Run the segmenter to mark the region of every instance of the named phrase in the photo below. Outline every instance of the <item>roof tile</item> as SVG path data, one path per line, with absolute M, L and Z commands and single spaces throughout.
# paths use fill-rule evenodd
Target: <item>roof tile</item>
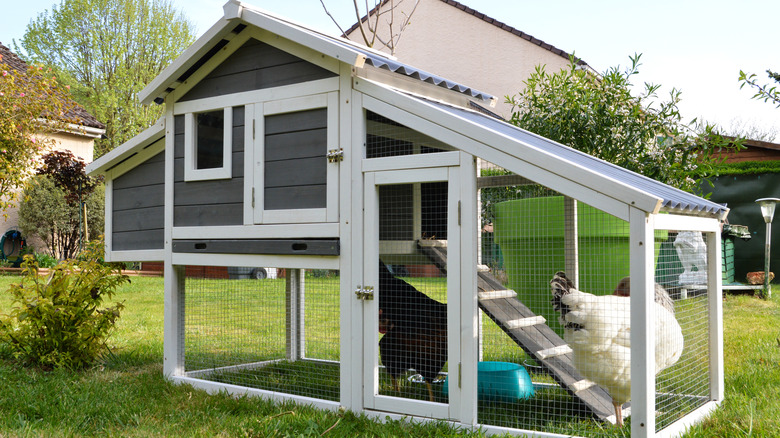
M 66 118 L 72 118 L 78 121 L 80 126 L 90 127 L 100 129 L 104 129 L 105 125 L 99 121 L 78 104 L 75 104 L 73 108 L 66 114 Z M 0 56 L 2 56 L 1 64 L 5 64 L 22 74 L 26 74 L 28 68 L 28 64 L 6 46 L 0 43 Z

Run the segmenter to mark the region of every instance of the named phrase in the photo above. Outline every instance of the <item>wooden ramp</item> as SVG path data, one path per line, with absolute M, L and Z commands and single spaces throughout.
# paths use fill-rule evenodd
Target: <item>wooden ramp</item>
M 479 270 L 478 275 L 478 300 L 480 309 L 487 315 L 520 347 L 531 357 L 562 387 L 582 403 L 583 408 L 596 417 L 615 424 L 615 416 L 611 398 L 605 390 L 582 376 L 573 365 L 572 351 L 566 342 L 547 326 L 544 316 L 537 315 L 517 299 L 517 295 L 513 290 L 508 290 L 487 270 Z M 429 258 L 442 272 L 446 272 L 447 249 L 446 241 L 422 240 L 418 242 L 418 249 Z

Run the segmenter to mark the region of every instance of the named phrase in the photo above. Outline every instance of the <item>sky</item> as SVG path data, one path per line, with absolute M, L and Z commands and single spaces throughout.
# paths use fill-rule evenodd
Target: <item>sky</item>
M 780 142 L 780 108 L 751 98 L 754 92 L 746 87 L 740 91 L 739 70 L 757 74 L 760 83 L 770 83 L 765 73 L 767 69 L 780 70 L 780 28 L 775 22 L 780 13 L 780 2 L 772 0 L 659 0 L 651 1 L 605 0 L 459 0 L 463 4 L 583 59 L 599 73 L 611 67 L 628 65 L 630 55 L 642 54 L 640 72 L 632 81 L 637 91 L 642 91 L 644 81 L 662 85 L 660 94 L 665 98 L 673 87 L 682 91 L 681 113 L 686 121 L 697 118 L 721 125 L 727 129 L 752 127 L 762 132 L 775 132 L 775 142 Z M 322 31 L 337 35 L 338 30 L 323 11 L 320 0 L 248 0 L 253 5 Z M 17 2 L 0 16 L 0 42 L 10 47 L 13 39 L 19 41 L 29 21 L 59 2 L 52 0 L 26 0 Z M 223 15 L 222 6 L 226 0 L 172 0 L 192 20 L 200 36 Z M 348 0 L 323 0 L 344 29 L 354 22 L 353 2 Z M 446 72 L 434 72 L 446 77 Z

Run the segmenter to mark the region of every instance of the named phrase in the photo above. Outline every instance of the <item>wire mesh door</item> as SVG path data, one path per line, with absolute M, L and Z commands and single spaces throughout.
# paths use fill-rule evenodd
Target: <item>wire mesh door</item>
M 366 302 L 364 341 L 366 386 L 365 399 L 368 408 L 411 415 L 445 419 L 452 418 L 452 403 L 458 390 L 457 371 L 460 348 L 458 336 L 458 257 L 448 263 L 446 255 L 448 250 L 454 254 L 459 254 L 457 207 L 458 182 L 449 178 L 450 171 L 447 167 L 412 171 L 391 171 L 366 174 L 364 277 L 368 286 L 361 287 L 364 299 L 374 292 L 373 299 Z

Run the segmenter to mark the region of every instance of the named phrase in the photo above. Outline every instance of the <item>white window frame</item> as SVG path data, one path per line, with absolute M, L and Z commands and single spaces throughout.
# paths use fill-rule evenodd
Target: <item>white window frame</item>
M 197 146 L 196 142 L 197 136 L 197 129 L 196 116 L 197 114 L 219 110 L 219 108 L 185 113 L 184 118 L 185 127 L 184 134 L 184 177 L 185 181 L 202 181 L 207 180 L 230 179 L 232 176 L 232 149 L 233 107 L 223 107 L 224 115 L 223 138 L 223 165 L 217 168 L 201 169 L 197 169 Z
M 326 151 L 338 149 L 339 136 L 338 113 L 338 92 L 334 91 L 289 99 L 267 101 L 255 105 L 254 170 L 254 206 L 253 223 L 258 224 L 295 223 L 313 223 L 334 222 L 338 221 L 338 172 L 339 166 L 338 162 L 327 162 L 326 191 L 326 208 L 266 210 L 264 201 L 265 161 L 265 117 L 275 115 L 325 108 L 327 112 L 327 128 Z

